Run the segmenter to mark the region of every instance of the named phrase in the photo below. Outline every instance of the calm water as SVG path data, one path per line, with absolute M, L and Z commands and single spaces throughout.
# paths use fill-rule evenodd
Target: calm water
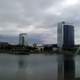
M 57 80 L 58 75 L 57 71 L 58 73 L 58 56 L 56 55 L 34 55 L 22 56 L 18 56 L 6 54 L 0 54 L 0 80 Z M 76 67 L 75 72 L 75 77 L 80 77 L 80 68 L 79 70 L 80 66 L 80 56 L 75 56 L 74 61 L 75 59 L 75 69 Z

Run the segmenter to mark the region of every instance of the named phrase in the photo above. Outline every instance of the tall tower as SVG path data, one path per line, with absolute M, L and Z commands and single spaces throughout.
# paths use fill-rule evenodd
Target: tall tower
M 27 41 L 27 34 L 26 33 L 23 33 L 19 34 L 19 45 L 27 45 L 28 44 Z
M 62 22 L 58 24 L 57 35 L 57 43 L 59 48 L 69 48 L 74 47 L 74 26 L 72 25 L 67 24 L 64 22 Z

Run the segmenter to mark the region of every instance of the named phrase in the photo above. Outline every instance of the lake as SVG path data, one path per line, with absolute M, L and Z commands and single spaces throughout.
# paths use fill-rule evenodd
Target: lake
M 55 54 L 53 55 L 46 55 L 38 54 L 24 55 L 25 56 L 21 55 L 16 55 L 4 54 L 0 54 L 0 80 L 57 80 L 58 76 L 58 58 L 59 56 Z M 74 57 L 75 63 L 75 77 L 80 77 L 80 56 L 78 55 Z

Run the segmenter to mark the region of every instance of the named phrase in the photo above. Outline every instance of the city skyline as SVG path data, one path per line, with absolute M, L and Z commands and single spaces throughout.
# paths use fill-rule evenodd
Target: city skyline
M 36 41 L 40 41 L 39 40 L 43 43 L 57 43 L 57 24 L 62 21 L 65 21 L 72 24 L 73 26 L 74 24 L 75 30 L 75 42 L 76 44 L 80 44 L 80 33 L 79 35 L 80 29 L 80 11 L 79 9 L 80 5 L 80 1 L 78 0 L 55 0 L 57 1 L 53 0 L 10 0 L 4 1 L 6 0 L 0 0 L 0 41 L 9 41 L 11 43 L 17 43 L 18 41 L 18 34 L 21 33 L 28 33 L 28 34 L 30 38 L 31 39 Z

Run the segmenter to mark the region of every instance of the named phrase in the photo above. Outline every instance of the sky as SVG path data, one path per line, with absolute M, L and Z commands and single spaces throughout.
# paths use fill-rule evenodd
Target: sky
M 50 43 L 49 44 L 53 43 L 57 43 L 57 24 L 60 22 L 64 21 L 69 23 L 73 25 L 74 25 L 75 29 L 75 42 L 76 44 L 80 44 L 80 32 L 79 34 L 80 30 L 80 0 L 0 0 L 0 41 L 7 41 L 11 43 L 18 43 L 18 37 L 19 33 L 27 33 L 27 39 L 28 37 L 30 41 L 31 40 L 35 42 L 48 43 L 46 44 Z

